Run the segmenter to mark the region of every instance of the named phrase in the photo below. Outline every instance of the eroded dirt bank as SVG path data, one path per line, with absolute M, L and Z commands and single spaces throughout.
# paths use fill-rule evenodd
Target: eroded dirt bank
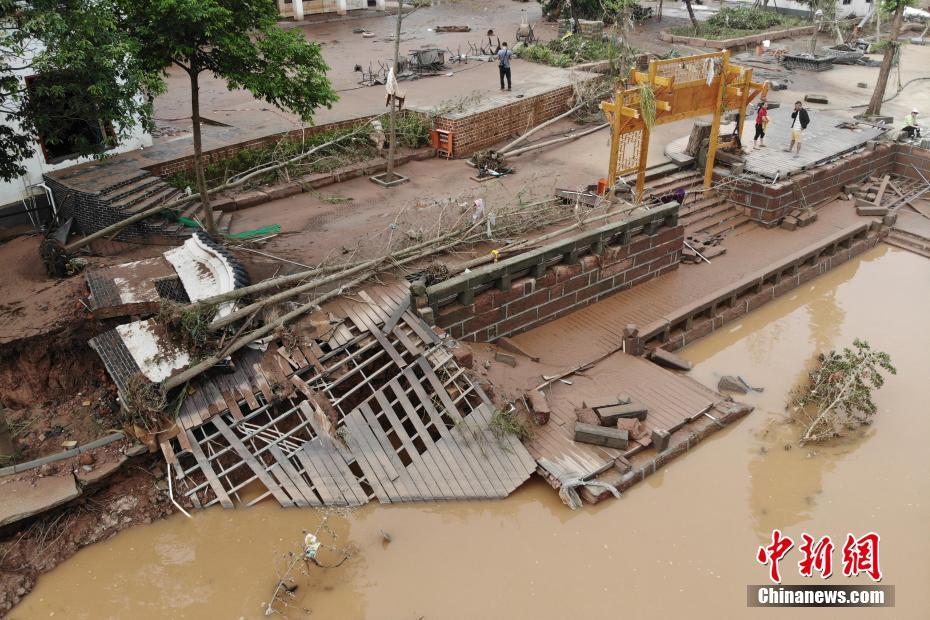
M 919 406 L 925 395 L 925 371 L 930 365 L 924 310 L 930 303 L 930 263 L 919 257 L 881 246 L 685 350 L 696 366 L 693 376 L 712 385 L 720 374 L 739 373 L 766 392 L 750 397 L 758 409 L 743 422 L 720 433 L 619 499 L 572 513 L 538 480 L 505 501 L 369 507 L 329 519 L 340 544 L 354 547 L 353 556 L 338 569 L 319 569 L 301 580 L 291 617 L 304 617 L 301 607 L 321 618 L 599 617 L 610 607 L 631 617 L 823 617 L 822 610 L 754 610 L 745 608 L 745 585 L 765 582 L 765 568 L 755 563 L 755 549 L 778 527 L 797 539 L 801 532 L 837 537 L 874 530 L 882 534 L 883 583 L 898 588 L 895 610 L 844 610 L 844 618 L 925 618 L 930 607 L 927 522 L 930 517 L 930 459 L 922 441 L 930 432 L 930 421 Z M 269 600 L 283 553 L 294 550 L 304 530 L 316 529 L 322 515 L 310 510 L 284 510 L 268 503 L 234 512 L 212 509 L 189 519 L 177 517 L 131 530 L 103 544 L 94 545 L 39 580 L 37 588 L 10 617 L 128 618 L 263 617 L 261 603 Z M 900 372 L 877 395 L 880 411 L 875 424 L 856 436 L 829 446 L 796 447 L 796 429 L 783 423 L 785 396 L 816 351 L 849 343 L 858 336 L 889 352 Z M 786 583 L 802 583 L 793 562 L 782 564 Z M 830 583 L 867 583 L 834 575 Z M 894 326 L 883 318 L 894 311 Z

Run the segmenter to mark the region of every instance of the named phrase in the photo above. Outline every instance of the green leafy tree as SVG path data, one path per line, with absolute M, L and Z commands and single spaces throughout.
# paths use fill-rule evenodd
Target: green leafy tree
M 26 173 L 23 161 L 33 155 L 39 137 L 47 146 L 63 144 L 79 154 L 91 154 L 113 146 L 141 123 L 147 127 L 151 121 L 151 97 L 161 91 L 162 83 L 157 71 L 149 70 L 138 62 L 139 43 L 127 37 L 118 27 L 118 16 L 105 0 L 32 0 L 28 3 L 15 0 L 0 0 L 0 114 L 5 120 L 0 126 L 0 179 L 9 181 Z
M 893 375 L 897 373 L 888 354 L 871 348 L 867 342 L 855 338 L 852 348 L 844 348 L 842 352 L 831 351 L 818 356 L 816 367 L 808 373 L 808 382 L 794 394 L 795 417 L 804 427 L 801 443 L 823 441 L 870 422 L 877 410 L 872 393 L 884 385 L 883 372 Z
M 897 40 L 901 31 L 904 9 L 912 4 L 914 0 L 882 0 L 879 9 L 885 15 L 893 14 L 889 38 L 883 42 L 883 57 L 878 76 L 866 113 L 868 115 L 880 115 L 888 80 L 894 60 L 899 51 L 900 45 Z
M 204 71 L 224 80 L 230 89 L 244 88 L 260 99 L 298 114 L 304 122 L 311 122 L 315 108 L 331 105 L 337 97 L 326 77 L 327 68 L 318 44 L 306 40 L 299 29 L 285 31 L 277 25 L 277 10 L 274 0 L 114 0 L 121 12 L 121 25 L 132 39 L 139 42 L 138 59 L 144 66 L 164 70 L 173 65 L 185 70 L 190 80 L 196 182 L 202 205 L 205 226 L 212 235 L 216 232 L 204 175 L 199 105 L 199 77 Z

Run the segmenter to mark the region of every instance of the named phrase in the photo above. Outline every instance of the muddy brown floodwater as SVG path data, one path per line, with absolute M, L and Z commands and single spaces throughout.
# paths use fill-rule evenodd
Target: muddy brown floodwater
M 389 619 L 661 617 L 716 618 L 765 617 L 930 618 L 930 464 L 927 371 L 930 366 L 930 329 L 926 320 L 930 299 L 930 260 L 881 246 L 684 351 L 696 364 L 693 376 L 712 386 L 720 374 L 739 374 L 766 391 L 748 398 L 758 409 L 742 422 L 718 434 L 617 500 L 571 513 L 545 484 L 534 480 L 506 501 L 367 507 L 329 520 L 342 543 L 355 545 L 355 554 L 338 569 L 318 569 L 301 583 L 291 617 L 306 617 L 299 607 L 310 608 L 312 618 Z M 276 580 L 275 568 L 284 552 L 294 548 L 304 529 L 315 529 L 321 518 L 316 511 L 280 508 L 268 502 L 255 508 L 232 511 L 216 509 L 125 531 L 110 541 L 90 547 L 39 580 L 38 586 L 10 616 L 14 618 L 259 618 Z M 746 585 L 766 583 L 766 569 L 754 561 L 755 551 L 776 526 L 797 540 L 802 532 L 843 540 L 847 532 L 880 532 L 883 583 L 896 586 L 897 608 L 842 610 L 746 609 Z M 783 423 L 786 395 L 816 351 L 847 345 L 857 336 L 890 353 L 900 372 L 876 395 L 880 410 L 874 425 L 854 437 L 832 445 L 783 449 L 797 437 L 795 428 Z M 781 564 L 786 583 L 800 583 L 796 552 Z M 830 584 L 870 583 L 834 575 Z

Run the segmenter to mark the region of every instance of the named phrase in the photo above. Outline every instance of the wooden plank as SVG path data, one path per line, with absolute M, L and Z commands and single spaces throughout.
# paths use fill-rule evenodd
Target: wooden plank
M 348 500 L 350 505 L 365 505 L 368 501 L 368 495 L 360 485 L 356 476 L 352 471 L 343 455 L 339 450 L 338 444 L 333 438 L 326 437 L 322 440 L 327 449 L 330 458 L 335 466 L 335 470 L 339 475 L 344 484 L 339 485 L 344 497 Z
M 490 429 L 490 424 L 492 412 L 488 407 L 480 406 L 467 419 L 476 418 L 490 446 L 488 452 L 496 458 L 502 468 L 499 472 L 500 477 L 507 485 L 506 491 L 509 494 L 527 478 L 522 475 L 522 465 L 516 451 L 522 447 L 518 440 L 511 435 L 507 434 L 500 438 L 496 437 Z
M 389 356 L 393 362 L 397 365 L 400 370 L 407 366 L 407 363 L 398 352 L 391 342 L 390 343 L 380 331 L 376 328 L 370 332 L 376 339 Z
M 347 483 L 333 459 L 334 451 L 328 438 L 324 436 L 312 440 L 317 443 L 316 447 L 311 451 L 307 453 L 314 461 L 319 471 L 321 467 L 326 471 L 327 481 L 331 481 L 332 489 L 334 492 L 338 492 L 338 498 L 346 505 L 353 505 L 356 501 L 353 492 L 348 489 Z
M 238 404 L 238 394 L 232 381 L 230 375 L 220 374 L 217 377 L 227 407 L 235 419 L 238 420 L 243 418 L 243 414 Z
M 438 344 L 440 340 L 439 336 L 418 317 L 407 311 L 402 318 L 404 323 L 410 327 L 425 344 Z
M 379 403 L 383 413 L 391 424 L 395 432 L 412 463 L 413 467 L 407 467 L 406 471 L 410 474 L 412 480 L 419 490 L 421 499 L 438 499 L 444 497 L 451 497 L 451 489 L 433 477 L 430 467 L 432 463 L 426 463 L 417 450 L 383 392 L 377 391 L 374 396 Z
M 373 321 L 365 314 L 358 311 L 355 304 L 347 301 L 338 305 L 341 310 L 354 325 L 359 332 L 371 331 L 372 329 L 376 328 Z
M 359 293 L 359 297 L 367 303 L 369 308 L 379 317 L 377 323 L 382 324 L 387 321 L 390 315 L 379 302 L 375 301 L 368 293 L 367 291 L 361 290 Z
M 491 493 L 495 490 L 489 478 L 482 468 L 480 463 L 470 451 L 463 451 L 444 422 L 418 379 L 414 375 L 412 368 L 407 368 L 405 373 L 419 399 L 434 425 L 440 432 L 441 438 L 437 445 L 445 446 L 456 461 L 475 497 Z
M 410 306 L 410 297 L 408 296 L 403 302 L 395 307 L 386 321 L 382 329 L 382 333 L 386 334 L 392 332 L 397 325 L 403 315 Z
M 244 367 L 240 367 L 235 374 L 239 374 L 238 381 L 238 388 L 240 393 L 243 397 L 250 409 L 257 410 L 260 406 L 254 395 L 254 389 L 249 378 L 249 374 Z
M 503 451 L 509 458 L 519 476 L 526 476 L 519 482 L 522 483 L 536 468 L 536 461 L 529 452 L 526 446 L 522 443 L 518 437 L 508 434 L 504 438 L 510 446 L 510 450 Z M 494 409 L 492 405 L 488 404 L 482 404 L 478 409 L 490 424 L 492 414 Z
M 335 499 L 333 501 L 335 505 L 349 505 L 349 500 L 345 495 L 340 485 L 341 477 L 335 469 L 335 466 L 323 441 L 319 437 L 306 444 L 302 449 L 312 461 L 317 471 L 322 475 L 321 482 L 327 489 L 328 493 Z
M 260 364 L 256 362 L 251 366 L 254 372 L 253 377 L 255 382 L 258 386 L 264 398 L 266 403 L 271 403 L 274 399 L 274 398 L 271 388 L 264 375 L 263 370 Z
M 463 451 L 467 449 L 472 452 L 479 461 L 485 466 L 490 482 L 495 483 L 495 476 L 499 482 L 494 486 L 505 495 L 509 492 L 506 488 L 506 478 L 502 472 L 504 468 L 494 451 L 490 451 L 490 455 L 495 458 L 487 458 L 487 451 L 483 450 L 481 456 L 474 452 L 470 442 L 464 445 L 459 444 Z M 426 362 L 424 358 L 420 358 L 419 362 L 427 380 L 431 383 L 435 392 L 439 397 L 449 414 L 456 421 L 457 427 L 464 419 L 432 368 Z M 481 435 L 485 441 L 487 437 L 483 430 L 470 428 L 468 432 L 475 432 Z M 464 434 L 466 430 L 462 429 L 462 439 L 465 439 Z
M 281 465 L 282 470 L 287 474 L 297 487 L 309 506 L 320 506 L 322 503 L 313 491 L 306 479 L 301 475 L 278 445 L 272 445 L 269 449 L 277 462 Z
M 292 384 L 305 396 L 309 399 L 313 399 L 316 395 L 310 386 L 298 376 L 293 374 L 290 379 Z
M 392 445 L 375 417 L 375 415 L 368 404 L 363 403 L 357 410 L 361 413 L 371 432 L 382 449 L 387 461 L 382 463 L 388 473 L 391 477 L 392 482 L 396 480 L 400 474 L 405 469 Z
M 198 442 L 190 430 L 187 430 L 186 433 L 191 450 L 191 453 L 195 458 L 206 478 L 208 483 L 219 501 L 224 508 L 233 508 L 234 506 L 217 476 L 210 463 L 205 456 Z
M 299 507 L 305 507 L 309 505 L 309 501 L 298 487 L 285 468 L 284 464 L 288 460 L 277 446 L 273 445 L 269 447 L 269 452 L 275 458 L 276 464 L 271 466 L 268 471 L 277 481 L 290 497 L 295 505 Z
M 359 465 L 365 474 L 368 481 L 375 491 L 380 501 L 390 503 L 396 500 L 403 499 L 392 483 L 392 480 L 382 463 L 381 459 L 387 460 L 386 455 L 378 454 L 381 450 L 364 423 L 359 412 L 354 411 L 345 417 L 345 424 L 349 430 L 347 440 Z M 377 494 L 380 488 L 381 494 Z
M 218 430 L 234 450 L 245 462 L 253 471 L 258 478 L 282 505 L 286 507 L 292 505 L 293 503 L 276 482 L 267 472 L 265 468 L 255 457 L 222 419 L 222 416 L 217 416 L 212 420 Z
M 334 505 L 339 501 L 332 491 L 330 486 L 324 479 L 326 474 L 317 470 L 317 466 L 307 451 L 310 441 L 299 450 L 295 454 L 302 465 L 307 476 L 311 481 L 316 492 L 320 497 L 324 505 Z
M 297 369 L 307 368 L 310 364 L 310 363 L 307 359 L 302 352 L 301 348 L 298 346 L 294 346 L 288 353 L 293 360 L 297 365 Z
M 887 187 L 890 180 L 890 175 L 886 174 L 882 178 L 875 200 L 873 204 L 876 206 L 880 206 L 883 197 Z
M 422 456 L 429 466 L 432 461 L 432 472 L 437 481 L 445 482 L 445 488 L 448 488 L 455 497 L 463 498 L 467 495 L 460 481 L 464 476 L 458 468 L 451 467 L 455 461 L 451 457 L 446 461 L 446 451 L 437 448 L 430 435 L 411 402 L 397 380 L 394 379 L 387 384 L 394 393 L 409 419 L 416 429 L 420 439 L 424 442 L 426 449 Z
M 277 347 L 276 352 L 279 357 L 287 362 L 291 368 L 295 370 L 300 368 L 300 364 L 296 361 L 285 351 L 283 347 Z
M 391 332 L 410 354 L 415 357 L 422 354 L 423 351 L 414 343 L 400 327 L 395 327 Z

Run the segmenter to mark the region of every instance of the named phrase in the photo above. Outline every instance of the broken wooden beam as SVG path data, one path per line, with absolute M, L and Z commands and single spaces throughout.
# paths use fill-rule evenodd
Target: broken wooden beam
M 584 443 L 606 447 L 620 449 L 626 449 L 629 441 L 629 435 L 627 431 L 614 428 L 609 428 L 576 422 L 574 436 L 574 441 Z

